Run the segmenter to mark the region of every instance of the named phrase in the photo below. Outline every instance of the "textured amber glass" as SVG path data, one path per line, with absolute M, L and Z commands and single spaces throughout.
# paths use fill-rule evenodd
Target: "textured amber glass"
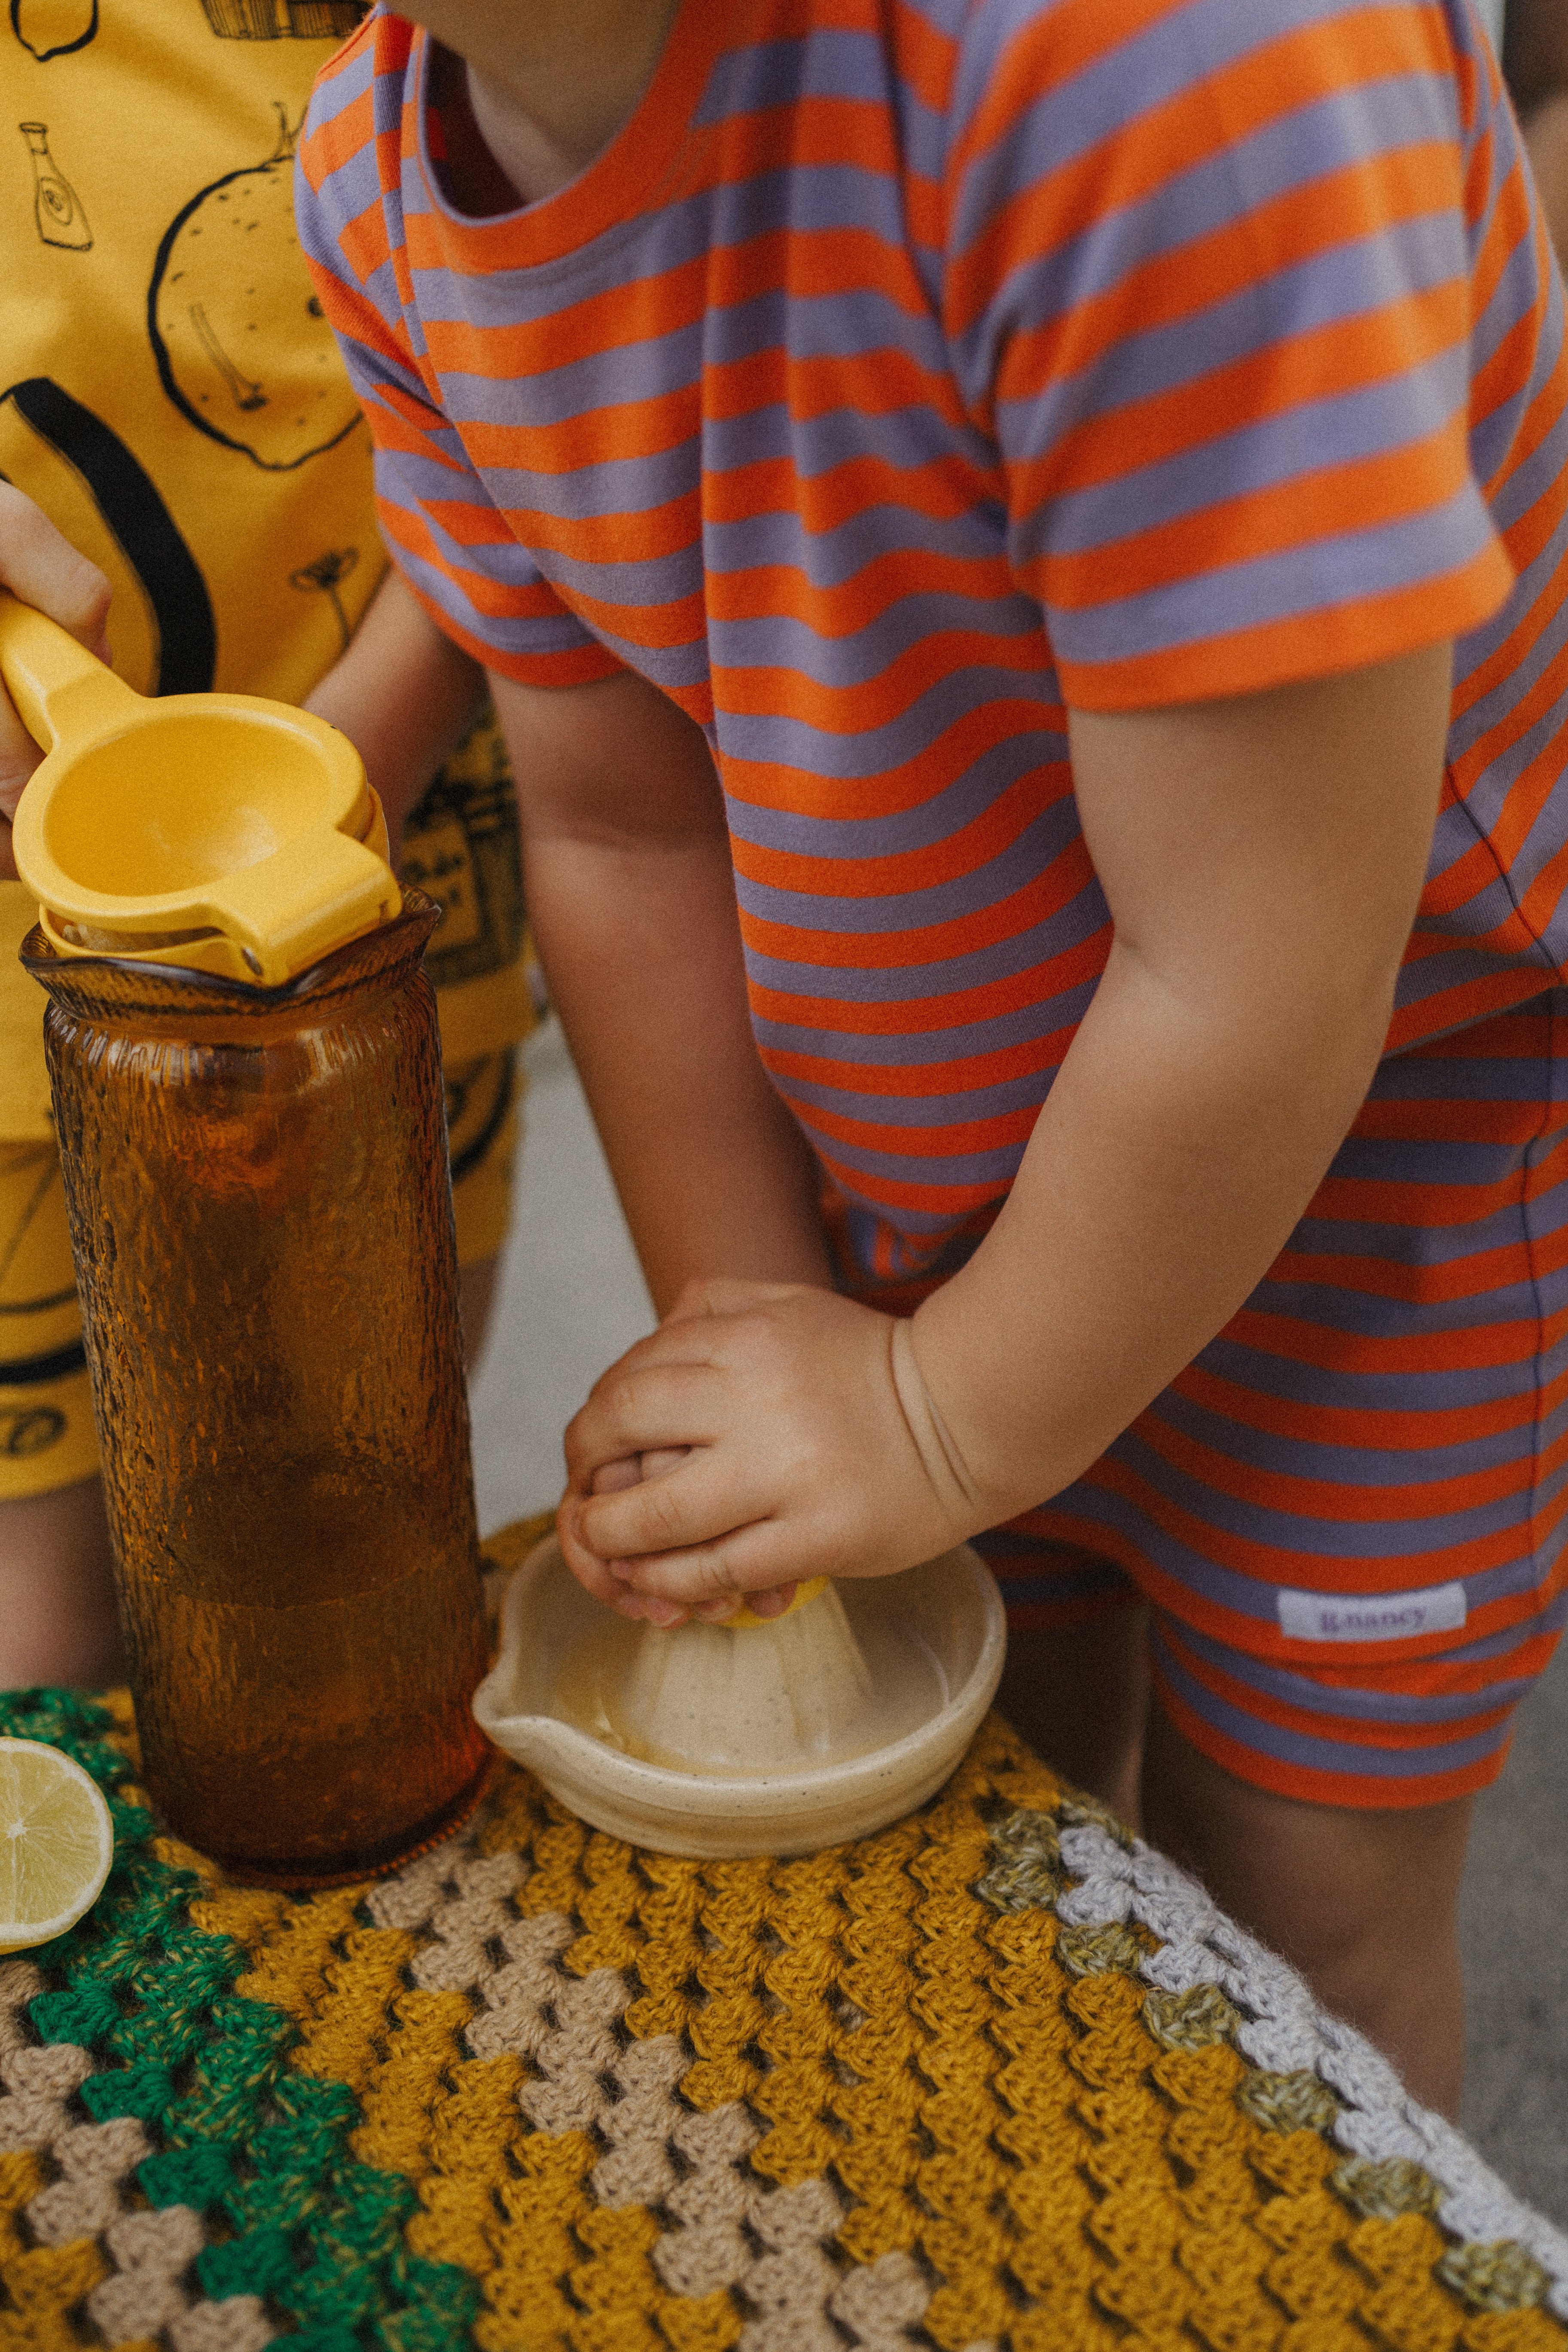
M 35 929 L 23 959 L 49 993 L 45 1029 L 146 1783 L 173 1829 L 240 1875 L 285 1885 L 322 1885 L 391 1864 L 458 1819 L 479 1789 L 488 1753 L 468 1704 L 486 1664 L 436 1012 L 419 961 L 436 911 L 411 893 L 404 914 L 281 989 L 262 990 L 169 967 L 57 956 Z

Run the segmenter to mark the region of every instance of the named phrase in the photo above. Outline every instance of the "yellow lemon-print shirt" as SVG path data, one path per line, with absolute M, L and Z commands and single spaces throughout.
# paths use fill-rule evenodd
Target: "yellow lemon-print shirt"
M 374 520 L 371 445 L 295 239 L 292 150 L 315 73 L 363 13 L 356 0 L 14 0 L 0 22 L 0 199 L 5 293 L 0 310 L 0 474 L 26 492 L 112 582 L 109 637 L 116 671 L 142 694 L 226 689 L 301 701 L 345 647 L 386 567 Z M 442 901 L 446 918 L 429 957 L 449 1060 L 496 1054 L 527 1034 L 532 1017 L 521 966 L 522 915 L 510 782 L 493 722 L 478 730 L 408 823 L 404 874 Z M 0 1136 L 47 1133 L 47 1090 L 37 1042 L 42 1002 L 14 952 L 33 916 L 18 888 L 0 885 Z
M 0 16 L 0 471 L 110 579 L 110 643 L 116 671 L 143 695 L 219 688 L 300 702 L 342 654 L 386 568 L 374 519 L 370 442 L 295 240 L 292 149 L 315 74 L 363 14 L 356 0 L 11 0 Z M 479 728 L 437 777 L 408 824 L 404 874 L 442 901 L 445 919 L 428 961 L 441 1010 L 460 1253 L 465 1264 L 495 1254 L 506 1228 L 516 1130 L 512 1046 L 533 1020 L 521 960 L 522 914 L 511 783 L 493 723 Z M 41 1035 L 43 995 L 16 959 L 37 912 L 19 884 L 0 882 L 0 1500 L 89 1475 L 96 1462 Z
M 0 474 L 32 499 L 112 583 L 109 635 L 116 670 L 143 694 L 224 688 L 299 701 L 338 657 L 385 566 L 374 517 L 369 442 L 294 240 L 291 146 L 315 73 L 362 13 L 353 0 L 12 0 L 0 19 Z M 0 882 L 0 1497 L 45 1490 L 90 1474 L 95 1458 L 41 1040 L 42 994 L 16 962 L 16 950 L 36 912 L 19 884 Z
M 0 473 L 37 501 L 114 585 L 109 634 L 117 671 L 142 693 L 229 688 L 299 701 L 337 657 L 378 583 L 385 560 L 374 528 L 369 440 L 298 250 L 292 211 L 293 142 L 315 73 L 362 13 L 350 0 L 16 0 L 0 25 L 7 121 L 0 117 L 0 204 L 7 289 L 0 326 Z

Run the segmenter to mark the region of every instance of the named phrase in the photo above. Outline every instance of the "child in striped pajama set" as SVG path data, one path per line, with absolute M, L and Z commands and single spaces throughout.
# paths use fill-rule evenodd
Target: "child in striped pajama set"
M 489 670 L 523 793 L 528 894 L 539 941 L 664 1323 L 605 1377 L 569 1433 L 563 1545 L 592 1590 L 666 1623 L 816 1571 L 884 1573 L 974 1537 L 1003 1576 L 1016 1636 L 1009 1699 L 1055 1759 L 1131 1801 L 1139 1753 L 1147 1824 L 1447 2106 L 1458 2095 L 1459 1981 L 1452 1916 L 1471 1796 L 1501 1769 L 1510 1717 L 1562 1628 L 1565 1097 L 1563 696 L 1568 688 L 1563 299 L 1496 66 L 1458 0 L 421 0 L 407 18 L 378 14 L 321 77 L 300 155 L 301 236 L 373 426 L 384 532 L 429 611 Z

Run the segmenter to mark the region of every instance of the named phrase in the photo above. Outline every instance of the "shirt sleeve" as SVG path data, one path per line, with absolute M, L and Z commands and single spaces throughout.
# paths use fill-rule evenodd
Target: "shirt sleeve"
M 1467 215 L 1468 121 L 1485 67 L 1444 5 L 1349 5 L 1347 0 L 978 0 L 960 63 L 948 155 L 945 324 L 967 405 L 1000 455 L 1015 576 L 1042 607 L 1068 702 L 1089 709 L 1136 709 L 1224 696 L 1368 665 L 1478 627 L 1505 603 L 1515 575 L 1470 461 L 1473 223 Z
M 403 250 L 398 173 L 402 110 L 411 29 L 405 21 L 375 14 L 319 78 L 299 150 L 295 205 L 301 245 L 374 440 L 378 517 L 390 552 L 437 623 L 483 666 L 525 684 L 563 687 L 617 674 L 622 665 L 564 607 L 499 512 L 418 362 L 402 291 L 410 280 Z

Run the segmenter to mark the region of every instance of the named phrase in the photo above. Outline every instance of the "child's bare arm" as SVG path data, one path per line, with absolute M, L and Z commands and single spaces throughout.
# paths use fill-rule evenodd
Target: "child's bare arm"
M 391 565 L 369 604 L 346 651 L 306 699 L 305 707 L 345 733 L 359 752 L 384 809 L 395 863 L 404 822 L 443 761 L 472 723 L 483 696 L 484 676 L 477 664 L 448 639 L 426 613 L 395 566 Z
M 1385 1045 L 1395 981 L 1423 884 L 1438 802 L 1449 707 L 1450 650 L 1447 646 L 1349 677 L 1193 711 L 1073 719 L 1073 766 L 1086 837 L 1117 921 L 1112 956 L 992 1237 L 994 1243 L 916 1318 L 915 1346 L 980 1485 L 1026 1483 L 1037 1498 L 1077 1475 L 1237 1310 L 1286 1242 L 1359 1109 Z M 1022 1392 L 1014 1402 L 996 1356 L 977 1341 L 987 1320 L 1005 1312 Z M 1046 1233 L 1053 1269 L 1047 1287 L 1034 1270 Z
M 1347 677 L 1192 709 L 1073 719 L 1074 772 L 1086 835 L 1118 928 L 1109 968 L 1039 1119 L 1009 1201 L 975 1258 L 906 1324 L 822 1295 L 719 1287 L 620 1360 L 567 1433 L 574 1490 L 562 1529 L 574 1567 L 595 1589 L 690 1601 L 808 1574 L 893 1570 L 1061 1490 L 1230 1318 L 1289 1236 L 1361 1104 L 1385 1041 L 1394 980 L 1419 896 L 1438 797 L 1448 710 L 1449 649 L 1444 646 Z M 619 1494 L 587 1497 L 594 1470 L 607 1459 L 685 1442 L 697 1450 L 669 1475 Z
M 588 686 L 540 690 L 493 677 L 492 690 L 518 783 L 529 920 L 654 1298 L 663 1312 L 692 1280 L 719 1274 L 816 1285 L 831 1279 L 816 1213 L 814 1162 L 797 1127 L 764 1076 L 751 1034 L 721 793 L 701 730 L 646 682 L 628 673 Z

